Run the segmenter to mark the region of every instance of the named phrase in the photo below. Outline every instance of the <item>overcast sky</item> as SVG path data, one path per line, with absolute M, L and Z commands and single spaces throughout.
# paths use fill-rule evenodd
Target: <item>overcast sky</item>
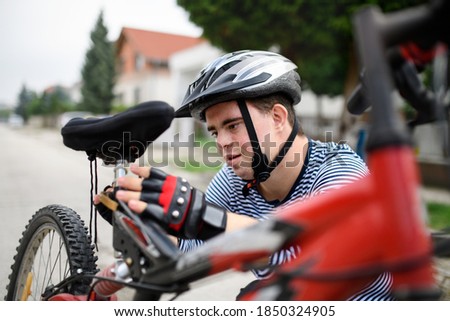
M 69 86 L 79 80 L 85 54 L 90 44 L 90 34 L 102 9 L 104 14 L 104 22 L 108 30 L 108 38 L 116 41 L 123 26 L 194 36 L 201 36 L 201 30 L 191 23 L 186 12 L 176 4 L 176 0 L 0 0 L 0 103 L 15 104 L 23 84 L 31 90 L 40 92 L 46 87 L 57 84 Z

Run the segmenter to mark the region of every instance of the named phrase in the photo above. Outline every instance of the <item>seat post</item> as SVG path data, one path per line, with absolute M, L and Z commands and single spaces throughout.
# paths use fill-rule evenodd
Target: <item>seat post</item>
M 114 184 L 118 178 L 121 177 L 126 176 L 128 172 L 127 168 L 128 166 L 128 161 L 125 159 L 118 159 L 117 161 L 116 159 L 116 164 L 114 170 Z

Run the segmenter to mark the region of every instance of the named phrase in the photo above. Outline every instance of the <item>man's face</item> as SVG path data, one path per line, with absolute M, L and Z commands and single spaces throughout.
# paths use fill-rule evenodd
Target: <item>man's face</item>
M 253 152 L 247 130 L 239 108 L 236 101 L 230 101 L 217 104 L 210 107 L 206 110 L 205 115 L 208 130 L 216 140 L 218 151 L 225 161 L 241 179 L 249 180 L 253 178 L 252 161 Z M 258 137 L 270 137 L 269 132 L 270 126 L 268 126 L 268 115 L 261 112 L 249 103 L 247 103 L 248 108 Z

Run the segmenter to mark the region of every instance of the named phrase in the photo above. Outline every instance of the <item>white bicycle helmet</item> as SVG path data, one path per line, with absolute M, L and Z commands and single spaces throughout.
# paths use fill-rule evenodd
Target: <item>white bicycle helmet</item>
M 199 120 L 205 121 L 204 111 L 209 107 L 222 102 L 236 100 L 241 111 L 254 153 L 252 160 L 252 166 L 255 176 L 245 184 L 242 191 L 245 196 L 249 195 L 251 189 L 268 179 L 272 171 L 281 161 L 291 146 L 298 131 L 298 123 L 295 117 L 293 128 L 289 137 L 274 160 L 269 162 L 268 157 L 263 153 L 245 101 L 250 98 L 255 98 L 277 93 L 281 93 L 290 99 L 293 105 L 300 102 L 301 96 L 300 77 L 296 70 L 297 66 L 288 59 L 276 53 L 265 51 L 256 51 L 244 50 L 227 54 L 216 59 L 202 70 L 197 78 L 189 87 L 180 107 L 176 112 L 176 117 L 187 117 L 191 116 Z
M 273 52 L 263 51 L 243 50 L 226 54 L 218 58 L 205 67 L 194 82 L 189 86 L 180 108 L 176 112 L 176 117 L 193 117 L 200 120 L 204 120 L 204 110 L 215 104 L 226 101 L 264 96 L 275 93 L 283 93 L 290 98 L 294 105 L 300 102 L 301 96 L 300 77 L 296 70 L 297 66 L 288 59 L 281 55 Z

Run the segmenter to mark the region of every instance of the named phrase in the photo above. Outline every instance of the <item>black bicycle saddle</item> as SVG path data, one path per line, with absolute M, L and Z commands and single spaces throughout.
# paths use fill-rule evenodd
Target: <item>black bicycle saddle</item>
M 101 158 L 107 164 L 113 164 L 120 160 L 125 160 L 132 162 L 143 154 L 149 145 L 165 131 L 170 125 L 174 117 L 174 108 L 162 101 L 149 101 L 130 108 L 123 112 L 103 118 L 75 118 L 70 120 L 61 130 L 64 145 L 72 149 L 79 151 L 84 151 L 91 157 L 95 156 Z

